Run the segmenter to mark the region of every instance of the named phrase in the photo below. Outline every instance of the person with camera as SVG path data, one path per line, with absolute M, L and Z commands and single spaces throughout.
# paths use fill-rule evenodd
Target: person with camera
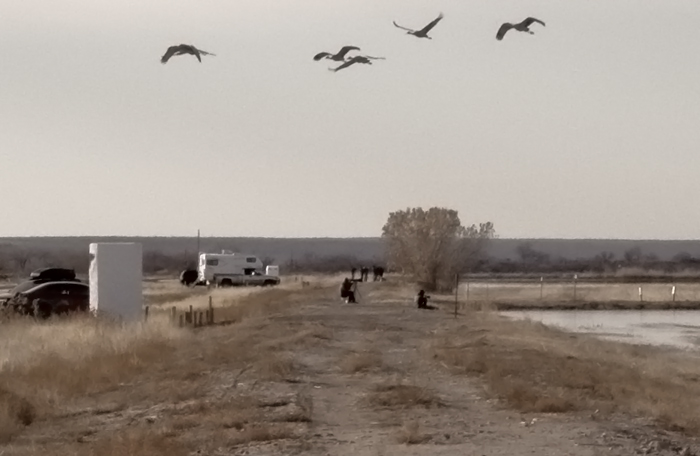
M 425 291 L 421 289 L 418 293 L 415 299 L 418 308 L 421 309 L 426 309 L 433 310 L 438 308 L 428 304 L 428 299 L 432 298 L 428 295 L 425 295 Z

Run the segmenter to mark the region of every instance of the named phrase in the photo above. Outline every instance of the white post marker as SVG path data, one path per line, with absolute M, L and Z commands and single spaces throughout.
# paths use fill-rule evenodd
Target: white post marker
M 90 293 L 90 310 L 97 315 L 120 319 L 124 321 L 144 321 L 142 282 L 142 245 L 138 243 L 92 243 L 89 248 L 90 254 L 89 279 Z
M 676 287 L 674 284 L 672 287 L 671 293 L 672 297 L 672 301 L 674 301 L 675 303 L 676 293 Z
M 641 303 L 643 300 L 643 295 L 642 286 L 639 286 L 639 299 Z

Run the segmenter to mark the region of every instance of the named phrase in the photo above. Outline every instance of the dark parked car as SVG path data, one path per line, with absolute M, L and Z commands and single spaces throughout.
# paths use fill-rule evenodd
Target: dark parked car
M 10 299 L 14 297 L 20 293 L 35 287 L 36 285 L 51 282 L 80 282 L 73 269 L 57 268 L 44 268 L 33 271 L 30 275 L 28 280 L 17 285 L 6 293 L 0 294 L 0 304 L 5 304 Z
M 47 318 L 53 315 L 59 315 L 74 312 L 87 312 L 89 308 L 89 285 L 80 282 L 68 281 L 58 281 L 39 284 L 16 293 L 6 301 L 5 305 L 7 309 L 23 315 L 29 315 L 41 318 Z

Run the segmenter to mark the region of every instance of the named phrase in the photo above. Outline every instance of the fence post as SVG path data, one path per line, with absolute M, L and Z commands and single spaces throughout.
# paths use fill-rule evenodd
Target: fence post
M 214 323 L 214 309 L 211 298 L 210 296 L 209 305 L 209 324 L 213 325 Z
M 149 312 L 149 306 L 146 306 L 144 310 L 144 320 L 146 321 L 148 320 Z
M 170 318 L 172 323 L 175 324 L 177 316 L 177 310 L 175 306 L 173 306 L 172 308 L 171 306 Z
M 191 304 L 189 307 L 188 317 L 189 321 L 187 321 L 191 324 L 195 323 L 194 322 L 194 316 L 193 307 Z
M 540 289 L 540 301 L 544 300 L 543 299 L 543 277 L 542 275 L 540 282 L 541 282 Z
M 573 296 L 573 300 L 576 301 L 577 295 L 577 274 L 575 274 L 574 277 L 574 285 Z
M 185 314 L 180 314 L 179 317 L 179 327 L 182 328 L 184 326 L 185 322 Z
M 466 286 L 466 301 L 469 301 L 470 288 L 470 284 L 469 281 L 467 281 Z
M 676 296 L 676 286 L 674 285 L 673 284 L 671 293 L 672 295 L 672 301 L 675 302 Z
M 489 285 L 487 282 L 486 287 L 486 300 L 488 303 L 489 299 Z
M 458 313 L 458 299 L 459 279 L 459 274 L 455 274 L 455 295 L 454 312 L 454 316 L 456 320 Z
M 643 300 L 643 291 L 642 286 L 639 286 L 639 299 L 641 303 Z

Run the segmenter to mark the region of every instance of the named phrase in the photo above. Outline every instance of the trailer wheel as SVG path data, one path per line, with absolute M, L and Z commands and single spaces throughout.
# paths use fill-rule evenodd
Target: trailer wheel
M 277 283 L 271 280 L 267 280 L 263 282 L 263 285 L 264 287 L 273 286 Z
M 225 288 L 233 286 L 233 282 L 229 279 L 222 279 L 219 286 Z

